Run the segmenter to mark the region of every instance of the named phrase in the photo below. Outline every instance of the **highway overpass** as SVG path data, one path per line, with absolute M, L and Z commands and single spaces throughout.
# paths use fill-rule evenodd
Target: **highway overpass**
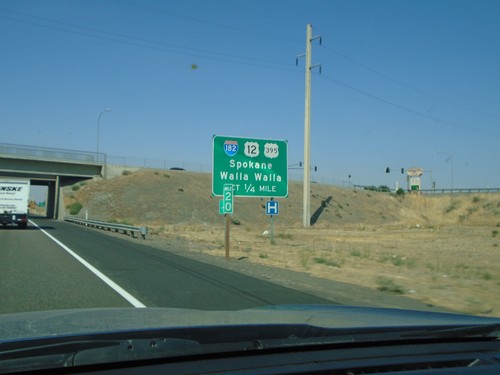
M 106 163 L 106 154 L 63 149 L 49 148 L 0 143 L 0 177 L 23 178 L 29 178 L 32 185 L 47 186 L 48 192 L 46 205 L 48 218 L 58 218 L 62 188 L 84 179 L 88 179 L 97 176 L 105 177 Z

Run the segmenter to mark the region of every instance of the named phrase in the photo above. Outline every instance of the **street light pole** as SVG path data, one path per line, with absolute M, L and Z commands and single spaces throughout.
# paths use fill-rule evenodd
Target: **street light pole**
M 105 113 L 111 111 L 111 108 L 107 108 L 101 112 L 100 113 L 98 117 L 97 126 L 97 140 L 96 155 L 98 158 L 99 150 L 99 142 L 100 124 L 101 116 Z

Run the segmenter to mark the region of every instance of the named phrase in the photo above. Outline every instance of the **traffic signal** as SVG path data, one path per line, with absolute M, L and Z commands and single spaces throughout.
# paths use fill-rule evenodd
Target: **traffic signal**
M 390 173 L 390 168 L 388 167 L 387 166 L 385 172 L 388 173 Z
M 401 174 L 404 174 L 404 168 L 401 168 Z

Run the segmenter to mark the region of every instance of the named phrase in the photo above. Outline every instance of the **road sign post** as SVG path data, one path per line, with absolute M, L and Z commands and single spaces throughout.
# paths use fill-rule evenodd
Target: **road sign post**
M 279 205 L 277 201 L 274 201 L 274 198 L 271 198 L 271 200 L 266 202 L 266 215 L 269 215 L 271 219 L 271 244 L 275 243 L 274 242 L 274 215 L 278 215 L 279 213 Z
M 222 210 L 225 216 L 225 258 L 227 261 L 230 257 L 230 219 L 228 215 L 233 213 L 233 184 L 224 184 L 223 191 Z

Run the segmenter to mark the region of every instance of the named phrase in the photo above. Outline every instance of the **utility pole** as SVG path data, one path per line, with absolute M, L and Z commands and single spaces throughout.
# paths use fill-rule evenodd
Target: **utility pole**
M 304 137 L 304 152 L 303 175 L 304 180 L 303 183 L 303 225 L 305 228 L 310 227 L 310 130 L 311 92 L 311 70 L 316 67 L 319 67 L 321 73 L 321 68 L 320 64 L 315 65 L 311 65 L 312 56 L 312 40 L 319 39 L 321 45 L 321 36 L 312 37 L 312 25 L 308 23 L 306 31 L 306 50 L 305 57 L 306 61 L 305 74 L 305 114 Z M 303 55 L 297 56 L 302 58 Z

